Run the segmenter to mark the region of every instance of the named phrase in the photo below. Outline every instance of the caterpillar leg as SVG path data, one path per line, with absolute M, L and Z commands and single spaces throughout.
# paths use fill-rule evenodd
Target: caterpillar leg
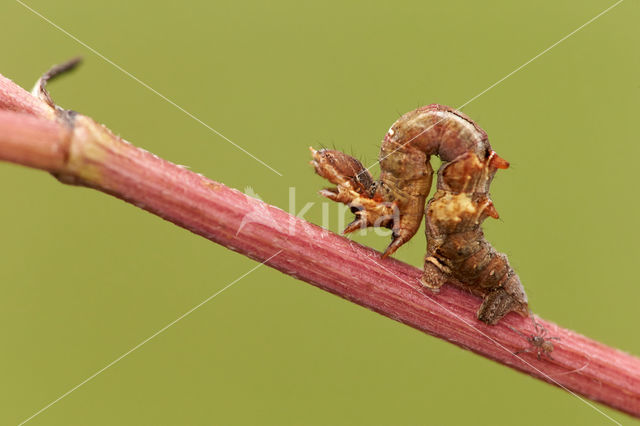
M 506 291 L 505 289 L 500 287 L 492 291 L 486 295 L 477 313 L 477 319 L 490 325 L 494 325 L 509 312 L 513 311 L 517 312 L 526 317 L 529 313 L 527 306 L 522 304 L 520 301 Z
M 433 292 L 438 294 L 440 287 L 446 283 L 448 277 L 446 273 L 442 270 L 443 266 L 437 260 L 430 256 L 425 259 L 424 269 L 423 274 L 420 280 L 423 286 L 430 289 Z

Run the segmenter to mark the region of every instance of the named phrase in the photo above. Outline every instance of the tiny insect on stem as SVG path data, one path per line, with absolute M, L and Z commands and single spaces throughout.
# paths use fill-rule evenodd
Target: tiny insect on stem
M 536 330 L 536 334 L 526 335 L 520 331 L 510 326 L 508 326 L 511 330 L 523 337 L 531 346 L 514 352 L 514 356 L 519 354 L 535 352 L 538 360 L 541 360 L 541 356 L 546 356 L 552 360 L 554 359 L 551 354 L 555 348 L 551 340 L 562 340 L 558 337 L 548 337 L 546 328 L 537 322 L 532 317 L 532 321 Z

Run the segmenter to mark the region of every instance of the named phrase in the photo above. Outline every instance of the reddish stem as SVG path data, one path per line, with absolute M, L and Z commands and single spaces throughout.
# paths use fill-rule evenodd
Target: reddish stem
M 48 105 L 30 94 L 7 78 L 0 74 L 0 110 L 6 110 L 26 113 L 31 115 L 49 119 L 53 118 L 53 111 Z
M 69 137 L 70 130 L 53 121 L 46 120 L 22 113 L 0 110 L 0 159 L 11 162 L 35 168 L 51 171 L 61 170 L 64 166 L 66 151 L 63 141 Z
M 529 343 L 510 326 L 528 336 L 536 333 L 532 321 L 511 313 L 495 326 L 488 326 L 475 319 L 481 300 L 452 286 L 444 286 L 438 296 L 423 291 L 419 282 L 421 270 L 392 259 L 381 260 L 379 253 L 289 214 L 279 209 L 157 157 L 125 142 L 83 115 L 76 117 L 73 131 L 62 121 L 52 121 L 52 109 L 0 75 L 0 107 L 11 111 L 0 111 L 0 159 L 53 172 L 64 182 L 90 186 L 132 203 L 208 239 L 297 278 L 396 320 L 525 373 L 640 418 L 640 359 L 543 320 L 536 319 L 554 338 L 553 360 L 543 355 L 538 361 L 535 351 L 515 356 L 514 352 L 531 347 Z

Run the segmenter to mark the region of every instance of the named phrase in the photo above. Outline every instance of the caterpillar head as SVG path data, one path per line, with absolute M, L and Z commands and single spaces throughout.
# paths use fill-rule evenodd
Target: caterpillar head
M 356 159 L 339 151 L 322 149 L 316 150 L 310 147 L 313 159 L 311 163 L 314 167 L 316 173 L 336 186 L 332 188 L 326 188 L 319 191 L 320 195 L 335 201 L 348 205 L 356 216 L 355 220 L 346 227 L 343 233 L 348 233 L 368 227 L 393 227 L 395 207 L 393 203 L 385 202 L 378 189 L 378 183 L 374 181 L 368 170 Z

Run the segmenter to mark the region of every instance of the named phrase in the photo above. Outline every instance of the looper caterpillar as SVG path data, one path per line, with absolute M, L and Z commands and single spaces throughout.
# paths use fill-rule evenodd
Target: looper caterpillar
M 422 283 L 435 292 L 449 278 L 453 278 L 471 292 L 485 298 L 477 314 L 480 321 L 495 325 L 506 313 L 514 311 L 528 317 L 528 302 L 523 287 L 504 254 L 499 253 L 485 240 L 480 224 L 488 217 L 498 218 L 498 214 L 489 196 L 489 186 L 497 170 L 506 168 L 510 165 L 492 150 L 486 133 L 472 120 L 464 114 L 446 106 L 432 104 L 407 113 L 395 122 L 384 137 L 379 156 L 381 171 L 380 178 L 376 181 L 357 159 L 335 150 L 311 150 L 315 172 L 337 186 L 321 190 L 320 194 L 335 201 L 347 204 L 356 215 L 355 220 L 345 228 L 344 233 L 367 227 L 385 227 L 392 230 L 392 240 L 382 256 L 388 256 L 413 237 L 420 225 L 432 181 L 433 171 L 429 161 L 432 155 L 438 155 L 443 162 L 438 172 L 437 191 L 426 207 L 426 233 L 428 244 Z

